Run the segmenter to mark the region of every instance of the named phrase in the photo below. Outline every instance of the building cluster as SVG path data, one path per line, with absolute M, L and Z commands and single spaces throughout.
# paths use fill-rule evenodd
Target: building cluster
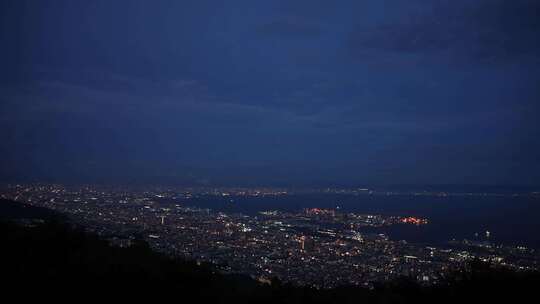
M 194 207 L 197 193 L 185 189 L 176 191 L 159 189 L 148 191 L 107 190 L 84 187 L 70 189 L 60 186 L 31 186 L 17 185 L 4 190 L 1 197 L 55 210 L 67 215 L 70 221 L 101 236 L 117 246 L 124 247 L 131 246 L 135 240 L 145 240 L 154 249 L 169 255 L 187 258 L 210 264 L 225 273 L 237 273 L 247 275 L 263 282 L 269 282 L 274 276 L 285 282 L 324 288 L 346 285 L 372 286 L 374 282 L 390 280 L 402 276 L 411 277 L 424 284 L 435 284 L 443 279 L 449 272 L 461 269 L 474 259 L 489 261 L 495 265 L 521 270 L 537 269 L 539 260 L 534 250 L 522 247 L 494 246 L 488 242 L 476 243 L 467 241 L 450 243 L 443 248 L 411 244 L 404 241 L 396 241 L 383 234 L 363 232 L 362 227 L 378 227 L 392 225 L 424 225 L 429 223 L 425 218 L 358 214 L 326 209 L 311 208 L 296 212 L 266 211 L 251 216 L 243 214 L 231 214 Z M 226 190 L 213 195 L 235 195 L 236 191 Z M 257 191 L 244 191 L 252 195 Z M 281 189 L 278 195 L 286 195 Z M 274 193 L 267 189 L 265 193 Z

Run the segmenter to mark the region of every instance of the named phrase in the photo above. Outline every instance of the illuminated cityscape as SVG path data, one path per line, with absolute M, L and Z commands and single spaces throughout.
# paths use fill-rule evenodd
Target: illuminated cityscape
M 99 235 L 115 246 L 128 247 L 136 240 L 144 240 L 155 250 L 166 254 L 208 263 L 221 272 L 244 274 L 262 282 L 269 282 L 274 277 L 293 284 L 327 288 L 350 284 L 370 287 L 375 282 L 388 281 L 403 276 L 410 277 L 425 285 L 437 284 L 450 272 L 465 268 L 472 260 L 477 259 L 502 267 L 519 271 L 537 270 L 540 260 L 535 250 L 520 246 L 503 246 L 490 243 L 490 232 L 486 231 L 483 241 L 455 240 L 442 247 L 410 243 L 405 240 L 393 240 L 383 233 L 364 232 L 364 228 L 388 227 L 398 225 L 430 225 L 429 219 L 411 216 L 391 216 L 352 213 L 334 209 L 312 208 L 290 212 L 272 210 L 259 212 L 255 215 L 222 212 L 196 207 L 196 198 L 201 196 L 237 198 L 244 196 L 287 196 L 290 191 L 279 189 L 201 189 L 129 191 L 88 187 L 71 188 L 55 185 L 15 185 L 2 192 L 3 198 L 51 209 L 67 215 L 70 222 Z
M 141 302 L 296 304 L 357 303 L 398 304 L 525 303 L 535 300 L 540 277 L 540 0 L 274 0 L 270 1 L 154 0 L 0 0 L 0 275 L 5 299 L 60 303 L 86 301 Z

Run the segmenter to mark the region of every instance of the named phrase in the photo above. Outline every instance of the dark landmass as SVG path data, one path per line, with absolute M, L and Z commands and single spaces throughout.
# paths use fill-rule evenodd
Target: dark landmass
M 155 300 L 166 297 L 175 302 L 255 303 L 450 303 L 503 301 L 508 302 L 534 299 L 540 279 L 539 273 L 518 273 L 506 270 L 495 269 L 483 263 L 472 263 L 469 270 L 454 274 L 448 282 L 434 287 L 423 287 L 407 278 L 377 285 L 373 290 L 357 287 L 342 287 L 329 290 L 318 290 L 307 287 L 297 287 L 274 280 L 269 284 L 260 283 L 247 277 L 218 274 L 210 265 L 199 265 L 192 261 L 169 258 L 153 251 L 143 241 L 135 241 L 132 246 L 126 248 L 114 247 L 97 236 L 71 226 L 52 211 L 3 200 L 0 203 L 0 238 L 1 242 L 0 265 L 4 291 L 24 297 L 35 296 L 45 299 L 75 301 L 92 298 L 101 299 L 120 298 L 125 300 L 146 298 Z
M 24 219 L 33 220 L 31 219 L 40 220 L 62 220 L 63 216 L 56 212 L 52 210 L 46 208 L 28 205 L 10 201 L 8 200 L 0 199 L 0 220 L 4 221 L 9 220 L 20 220 Z

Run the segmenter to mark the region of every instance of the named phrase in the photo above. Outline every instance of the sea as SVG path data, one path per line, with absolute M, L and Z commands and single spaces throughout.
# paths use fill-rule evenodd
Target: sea
M 202 208 L 209 208 L 216 211 L 254 215 L 261 211 L 277 210 L 281 211 L 300 212 L 306 208 L 330 208 L 345 212 L 364 214 L 378 214 L 392 216 L 414 216 L 428 218 L 429 224 L 420 226 L 410 225 L 396 225 L 380 228 L 364 228 L 365 233 L 386 233 L 391 239 L 436 246 L 446 244 L 450 241 L 457 240 L 488 241 L 496 245 L 519 246 L 540 249 L 540 198 L 536 196 L 494 196 L 490 195 L 460 196 L 370 195 L 315 193 L 257 197 L 227 197 L 205 196 L 192 199 L 188 204 Z

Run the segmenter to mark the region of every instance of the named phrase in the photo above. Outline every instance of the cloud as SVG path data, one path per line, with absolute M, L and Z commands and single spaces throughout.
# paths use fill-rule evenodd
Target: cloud
M 178 88 L 182 89 L 188 87 L 192 87 L 198 85 L 198 83 L 196 80 L 188 79 L 178 79 L 171 81 L 171 86 L 175 88 Z
M 270 22 L 264 24 L 258 27 L 257 30 L 258 33 L 263 36 L 269 36 L 288 37 L 292 38 L 305 37 L 316 37 L 320 35 L 322 31 L 320 25 L 309 21 L 306 19 L 299 16 L 286 16 Z
M 513 60 L 525 57 L 538 59 L 538 52 L 540 48 L 540 1 L 532 0 L 479 0 L 462 2 L 454 1 L 449 2 L 445 1 L 434 3 L 432 9 L 426 9 L 406 17 L 395 18 L 372 28 L 360 27 L 353 31 L 350 40 L 350 46 L 353 52 L 369 49 L 375 49 L 403 53 L 436 53 L 449 54 L 455 57 L 492 62 Z

